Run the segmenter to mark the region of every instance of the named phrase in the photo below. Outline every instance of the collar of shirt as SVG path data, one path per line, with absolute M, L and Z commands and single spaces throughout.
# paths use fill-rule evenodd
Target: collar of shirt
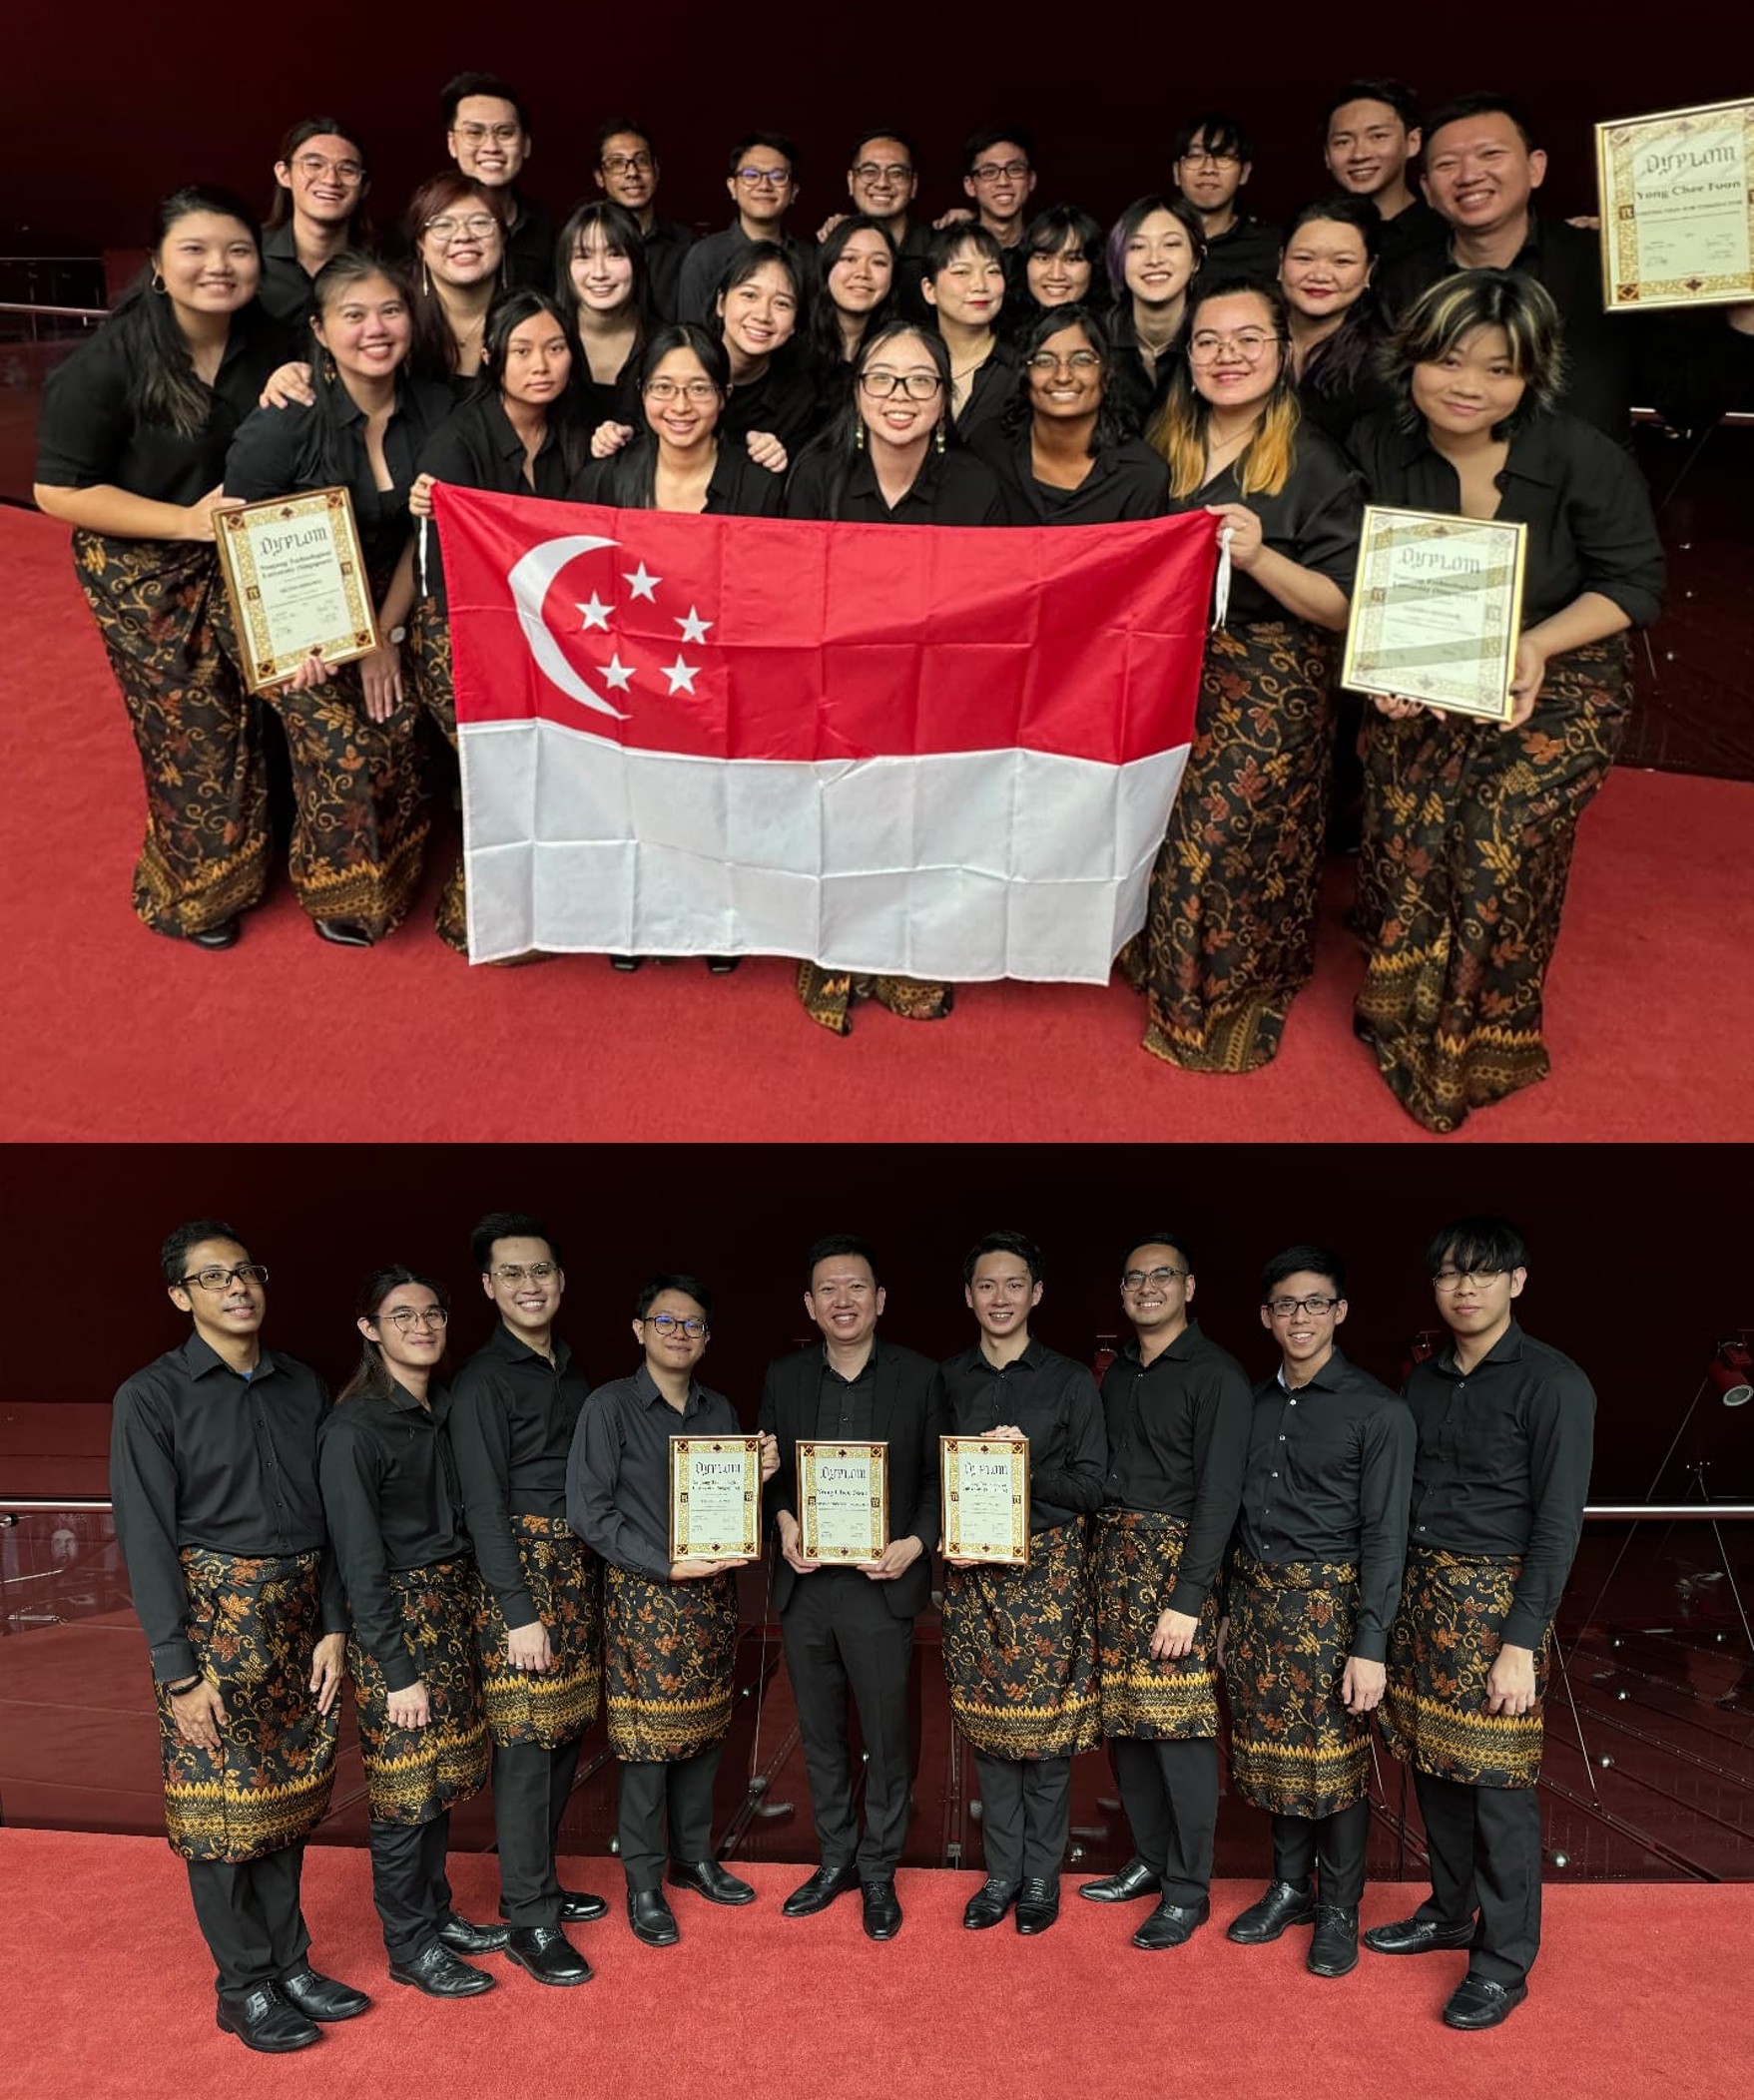
M 262 251 L 265 260 L 285 261 L 298 263 L 294 230 L 291 216 L 282 225 L 265 231 L 262 242 Z
M 260 1348 L 258 1363 L 253 1371 L 247 1374 L 238 1371 L 229 1363 L 197 1332 L 192 1330 L 179 1352 L 191 1378 L 200 1378 L 217 1370 L 223 1371 L 244 1385 L 257 1383 L 276 1368 L 275 1358 L 266 1347 Z
M 877 1353 L 877 1344 L 875 1335 L 865 1361 L 859 1371 L 849 1378 L 836 1367 L 830 1357 L 827 1342 L 823 1343 L 822 1358 L 823 1370 L 839 1379 L 841 1383 L 851 1386 L 862 1383 L 874 1376 Z
M 1047 1352 L 1046 1345 L 1032 1332 L 1026 1346 L 1020 1354 L 1003 1365 L 994 1364 L 987 1356 L 982 1342 L 978 1340 L 967 1354 L 971 1367 L 983 1368 L 998 1377 L 1019 1363 L 1033 1370 L 1040 1368 Z
M 1123 1344 L 1121 1354 L 1147 1371 L 1164 1361 L 1186 1360 L 1197 1353 L 1204 1340 L 1197 1320 L 1190 1315 L 1183 1329 L 1169 1345 L 1153 1356 L 1149 1364 L 1144 1363 L 1141 1344 L 1136 1333 L 1132 1339 Z
M 521 463 L 525 452 L 524 440 L 507 415 L 499 391 L 495 390 L 482 397 L 479 411 L 486 437 L 497 457 Z M 546 455 L 556 442 L 552 425 L 546 425 L 537 455 L 538 459 Z
M 1342 1351 L 1336 1346 L 1322 1366 L 1299 1386 L 1293 1387 L 1287 1382 L 1283 1360 L 1276 1375 L 1279 1388 L 1287 1394 L 1299 1394 L 1312 1389 L 1338 1391 L 1344 1386 L 1350 1366 Z
M 891 508 L 898 510 L 912 502 L 928 503 L 941 475 L 941 456 L 933 446 L 928 445 L 913 481 Z M 888 503 L 878 484 L 875 463 L 869 450 L 860 450 L 847 480 L 848 496 L 871 497 Z
M 647 1405 L 660 1404 L 674 1412 L 674 1406 L 658 1386 L 646 1363 L 642 1361 L 633 1376 L 633 1384 L 638 1397 Z M 702 1387 L 691 1377 L 684 1405 L 680 1412 L 683 1421 L 700 1412 L 702 1404 Z
M 400 1411 L 432 1419 L 432 1413 L 426 1405 L 397 1379 L 391 1377 L 391 1391 L 385 1396 L 389 1404 Z
M 532 1361 L 557 1374 L 565 1371 L 571 1363 L 570 1345 L 558 1337 L 553 1337 L 554 1358 L 551 1365 L 546 1356 L 516 1336 L 502 1320 L 486 1345 L 507 1362 Z
M 1538 413 L 1509 433 L 1507 455 L 1502 473 L 1552 488 L 1564 484 L 1569 471 L 1560 451 L 1551 415 Z M 1415 429 L 1398 431 L 1399 461 L 1410 466 L 1424 457 L 1434 458 L 1454 472 L 1454 467 L 1435 446 L 1423 421 Z
M 1476 1362 L 1469 1371 L 1463 1372 L 1456 1362 L 1454 1341 L 1431 1360 L 1433 1367 L 1446 1376 L 1458 1379 L 1476 1376 L 1486 1365 L 1520 1360 L 1522 1353 L 1523 1333 L 1513 1316 L 1505 1332 L 1485 1355 Z

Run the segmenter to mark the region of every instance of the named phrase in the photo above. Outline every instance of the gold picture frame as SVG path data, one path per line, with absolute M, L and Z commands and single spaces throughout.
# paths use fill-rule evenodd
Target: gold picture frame
M 1526 533 L 1523 523 L 1367 505 L 1364 512 L 1341 678 L 1343 686 L 1365 693 L 1402 696 L 1445 711 L 1499 722 L 1509 722 L 1515 709 L 1510 690 L 1520 633 Z
M 1718 304 L 1754 297 L 1754 99 L 1663 112 L 1595 125 L 1604 310 L 1614 312 Z
M 800 1440 L 796 1444 L 800 1538 L 799 1558 L 821 1565 L 858 1565 L 879 1560 L 889 1540 L 887 1444 L 880 1441 Z
M 1027 1440 L 947 1435 L 940 1438 L 943 1550 L 947 1558 L 1026 1566 L 1029 1555 L 1029 1461 Z
M 257 694 L 284 682 L 313 650 L 333 667 L 375 651 L 381 643 L 349 493 L 344 487 L 331 487 L 246 505 L 216 514 L 218 552 L 235 622 L 239 655 L 249 689 Z
M 753 1560 L 760 1557 L 762 1541 L 761 1442 L 759 1435 L 707 1437 L 678 1436 L 670 1438 L 670 1559 Z

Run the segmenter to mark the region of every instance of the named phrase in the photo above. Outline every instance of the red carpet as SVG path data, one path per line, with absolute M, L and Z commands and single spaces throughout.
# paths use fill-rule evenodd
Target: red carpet
M 918 1870 L 898 1879 L 907 1923 L 886 1947 L 866 1941 L 852 1899 L 813 1921 L 784 1921 L 777 1905 L 802 1874 L 798 1867 L 751 1867 L 758 1905 L 728 1912 L 678 1892 L 681 1946 L 646 1950 L 627 1931 L 613 1861 L 577 1862 L 568 1878 L 615 1896 L 612 1918 L 576 1931 L 598 1974 L 583 1988 L 546 1991 L 498 1957 L 485 1957 L 501 1986 L 477 2001 L 439 2005 L 387 1981 L 362 1852 L 316 1848 L 307 1855 L 305 1907 L 317 1965 L 372 1992 L 374 2009 L 289 2060 L 250 2056 L 213 2026 L 210 1972 L 179 1863 L 159 1840 L 0 1830 L 0 1960 L 8 2001 L 0 2090 L 32 2095 L 388 2093 L 631 2095 L 634 2100 L 833 2100 L 943 2094 L 978 2100 L 1031 2096 L 1294 2093 L 1304 2100 L 1660 2092 L 1669 2100 L 1717 2100 L 1745 2086 L 1748 2044 L 1746 1949 L 1754 1935 L 1754 1885 L 1593 1885 L 1549 1889 L 1545 1948 L 1526 2004 L 1496 2033 L 1457 2036 L 1437 2019 L 1462 1957 L 1365 1958 L 1351 1978 L 1322 1983 L 1303 1971 L 1305 1932 L 1259 1951 L 1231 1947 L 1219 1927 L 1259 1889 L 1221 1883 L 1213 1923 L 1183 1950 L 1141 1955 L 1124 1943 L 1142 1903 L 1120 1917 L 1066 1895 L 1060 1922 L 1040 1941 L 1022 1941 L 1008 1923 L 978 1937 L 961 1931 L 958 1915 L 975 1876 Z M 485 1917 L 497 1898 L 492 1860 L 457 1861 L 459 1907 Z M 1371 1888 L 1366 1923 L 1403 1913 L 1413 1891 L 1404 1883 Z
M 1122 987 L 968 986 L 945 1025 L 908 1024 L 868 1008 L 846 1042 L 813 1027 L 793 1000 L 789 965 L 763 959 L 722 980 L 689 963 L 616 976 L 596 957 L 520 969 L 466 969 L 428 931 L 439 866 L 411 923 L 375 952 L 344 952 L 318 944 L 283 883 L 232 953 L 212 955 L 157 939 L 132 918 L 127 890 L 140 830 L 141 782 L 122 707 L 70 571 L 64 529 L 31 514 L 0 509 L 0 562 L 6 571 L 5 881 L 0 910 L 8 972 L 5 1136 L 13 1139 L 357 1140 L 397 1135 L 489 1141 L 627 1138 L 676 1119 L 692 1138 L 857 1140 L 1421 1139 L 1349 1029 L 1362 962 L 1340 923 L 1350 876 L 1337 866 L 1326 895 L 1317 979 L 1298 1002 L 1277 1064 L 1240 1080 L 1180 1074 L 1140 1051 L 1141 1006 Z M 1555 1078 L 1469 1121 L 1462 1140 L 1726 1140 L 1754 1133 L 1745 1059 L 1754 1017 L 1754 885 L 1747 876 L 1754 785 L 1619 772 L 1585 820 L 1547 1015 Z

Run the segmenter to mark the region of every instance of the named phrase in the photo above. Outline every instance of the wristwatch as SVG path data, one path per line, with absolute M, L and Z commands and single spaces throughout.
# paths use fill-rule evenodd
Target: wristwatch
M 390 629 L 385 640 L 391 645 L 400 647 L 405 641 L 407 632 L 405 624 Z

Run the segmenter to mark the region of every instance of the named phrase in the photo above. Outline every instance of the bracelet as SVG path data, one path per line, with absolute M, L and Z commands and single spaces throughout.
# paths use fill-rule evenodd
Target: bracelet
M 186 1696 L 205 1682 L 204 1677 L 199 1673 L 183 1684 L 166 1687 L 167 1694 L 172 1698 Z

